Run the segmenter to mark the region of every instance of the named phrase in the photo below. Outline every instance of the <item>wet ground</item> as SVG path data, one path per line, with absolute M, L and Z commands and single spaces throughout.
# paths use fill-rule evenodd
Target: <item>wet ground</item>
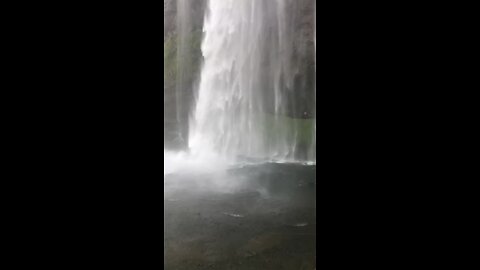
M 316 234 L 315 197 L 315 174 L 316 166 L 311 166 L 288 164 L 264 164 L 245 166 L 214 173 L 183 172 L 165 175 L 165 198 L 164 259 L 165 269 L 173 270 L 216 269 L 273 269 L 277 270 L 288 269 L 315 269 L 316 261 L 315 246 Z

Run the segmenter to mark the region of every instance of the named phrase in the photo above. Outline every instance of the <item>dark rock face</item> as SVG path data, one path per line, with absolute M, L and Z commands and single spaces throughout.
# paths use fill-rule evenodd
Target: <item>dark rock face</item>
M 194 90 L 197 83 L 200 69 L 201 59 L 201 52 L 200 48 L 201 44 L 203 21 L 206 3 L 206 0 L 164 0 L 164 106 L 165 110 L 164 127 L 164 144 L 166 148 L 177 149 L 185 149 L 187 146 L 189 115 L 191 111 L 194 97 Z
M 187 148 L 189 117 L 193 113 L 195 95 L 198 85 L 202 59 L 201 48 L 203 22 L 208 9 L 208 0 L 164 0 L 164 104 L 165 108 L 164 129 L 164 144 L 166 148 L 177 149 Z M 289 117 L 296 118 L 315 118 L 315 54 L 314 35 L 315 27 L 314 14 L 315 4 L 314 0 L 291 0 L 286 2 L 289 16 L 287 20 L 289 39 L 292 43 L 291 60 L 292 69 L 289 75 L 292 82 L 290 86 L 285 86 L 282 90 L 288 101 L 284 114 Z M 266 56 L 262 73 L 265 78 L 264 90 L 273 87 L 269 81 L 269 63 Z M 264 49 L 265 55 L 271 57 L 272 48 L 267 41 Z M 265 35 L 270 35 L 272 45 L 277 41 L 278 37 L 271 31 Z M 264 104 L 264 111 L 268 113 L 273 111 L 272 104 Z M 272 92 L 268 90 L 265 94 Z
M 293 43 L 293 48 L 291 58 L 292 63 L 293 87 L 285 89 L 289 100 L 291 101 L 287 110 L 287 116 L 295 118 L 315 118 L 315 69 L 314 24 L 314 1 L 310 0 L 297 0 L 295 1 L 289 1 L 288 10 L 292 10 L 290 20 L 291 26 L 290 30 L 292 34 L 290 38 Z
M 276 69 L 269 60 L 280 56 L 289 58 L 288 70 L 281 78 L 282 97 L 287 101 L 284 110 L 281 114 L 292 118 L 315 118 L 315 57 L 314 34 L 315 29 L 314 12 L 314 0 L 287 0 L 285 23 L 285 27 L 283 35 L 284 49 L 279 49 L 278 42 L 281 37 L 277 34 L 279 29 L 272 29 L 266 33 L 267 37 L 263 51 L 265 58 L 263 61 L 264 65 L 262 72 L 262 76 L 266 78 L 263 83 L 263 88 L 266 95 L 273 92 L 273 76 L 271 70 Z M 264 106 L 266 112 L 273 113 L 273 104 L 267 102 Z M 266 97 L 264 100 L 269 101 L 270 99 Z
M 172 0 L 164 0 L 164 41 L 165 43 L 166 38 L 174 32 L 176 27 L 175 23 L 176 7 L 176 1 Z

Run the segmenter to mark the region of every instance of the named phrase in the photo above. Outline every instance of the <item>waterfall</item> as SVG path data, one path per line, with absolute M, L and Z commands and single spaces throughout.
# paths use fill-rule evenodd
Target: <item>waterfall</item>
M 298 18 L 305 17 L 296 0 L 243 1 L 235 0 L 209 0 L 208 11 L 203 25 L 204 37 L 201 48 L 204 60 L 201 72 L 196 105 L 191 116 L 189 131 L 189 148 L 193 154 L 215 153 L 227 159 L 234 159 L 240 156 L 258 159 L 282 161 L 315 161 L 315 99 L 314 78 L 315 68 L 312 72 L 306 67 L 302 57 L 307 54 L 308 49 L 307 45 L 297 44 L 302 33 L 298 33 Z

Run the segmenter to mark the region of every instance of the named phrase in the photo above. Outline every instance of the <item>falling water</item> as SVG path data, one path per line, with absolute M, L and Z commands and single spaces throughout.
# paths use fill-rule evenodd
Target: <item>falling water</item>
M 289 269 L 315 269 L 315 250 L 316 220 L 314 202 L 316 197 L 315 190 L 316 154 L 315 53 L 314 0 L 164 0 L 165 23 L 164 44 L 164 102 L 165 106 L 164 191 L 164 267 L 170 269 L 196 269 L 200 267 L 227 269 L 239 264 L 246 269 L 279 269 L 283 266 Z
M 303 68 L 304 60 L 300 57 L 307 47 L 295 44 L 298 40 L 296 16 L 304 16 L 297 10 L 299 1 L 293 0 L 245 1 L 233 0 L 210 0 L 207 15 L 204 22 L 204 39 L 202 45 L 204 64 L 201 72 L 198 99 L 190 122 L 189 146 L 192 153 L 197 154 L 214 152 L 225 158 L 247 157 L 257 159 L 284 161 L 315 161 L 315 94 L 314 83 L 308 83 L 307 69 Z

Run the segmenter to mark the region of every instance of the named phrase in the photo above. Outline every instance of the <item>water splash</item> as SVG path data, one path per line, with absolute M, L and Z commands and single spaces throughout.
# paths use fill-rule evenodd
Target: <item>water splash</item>
M 188 152 L 182 151 L 183 152 L 164 151 L 164 176 L 171 174 L 192 173 L 198 173 L 196 174 L 204 173 L 221 172 L 225 171 L 227 167 L 231 165 L 225 160 L 220 158 L 219 156 L 212 152 L 204 152 L 200 154 L 194 155 Z

